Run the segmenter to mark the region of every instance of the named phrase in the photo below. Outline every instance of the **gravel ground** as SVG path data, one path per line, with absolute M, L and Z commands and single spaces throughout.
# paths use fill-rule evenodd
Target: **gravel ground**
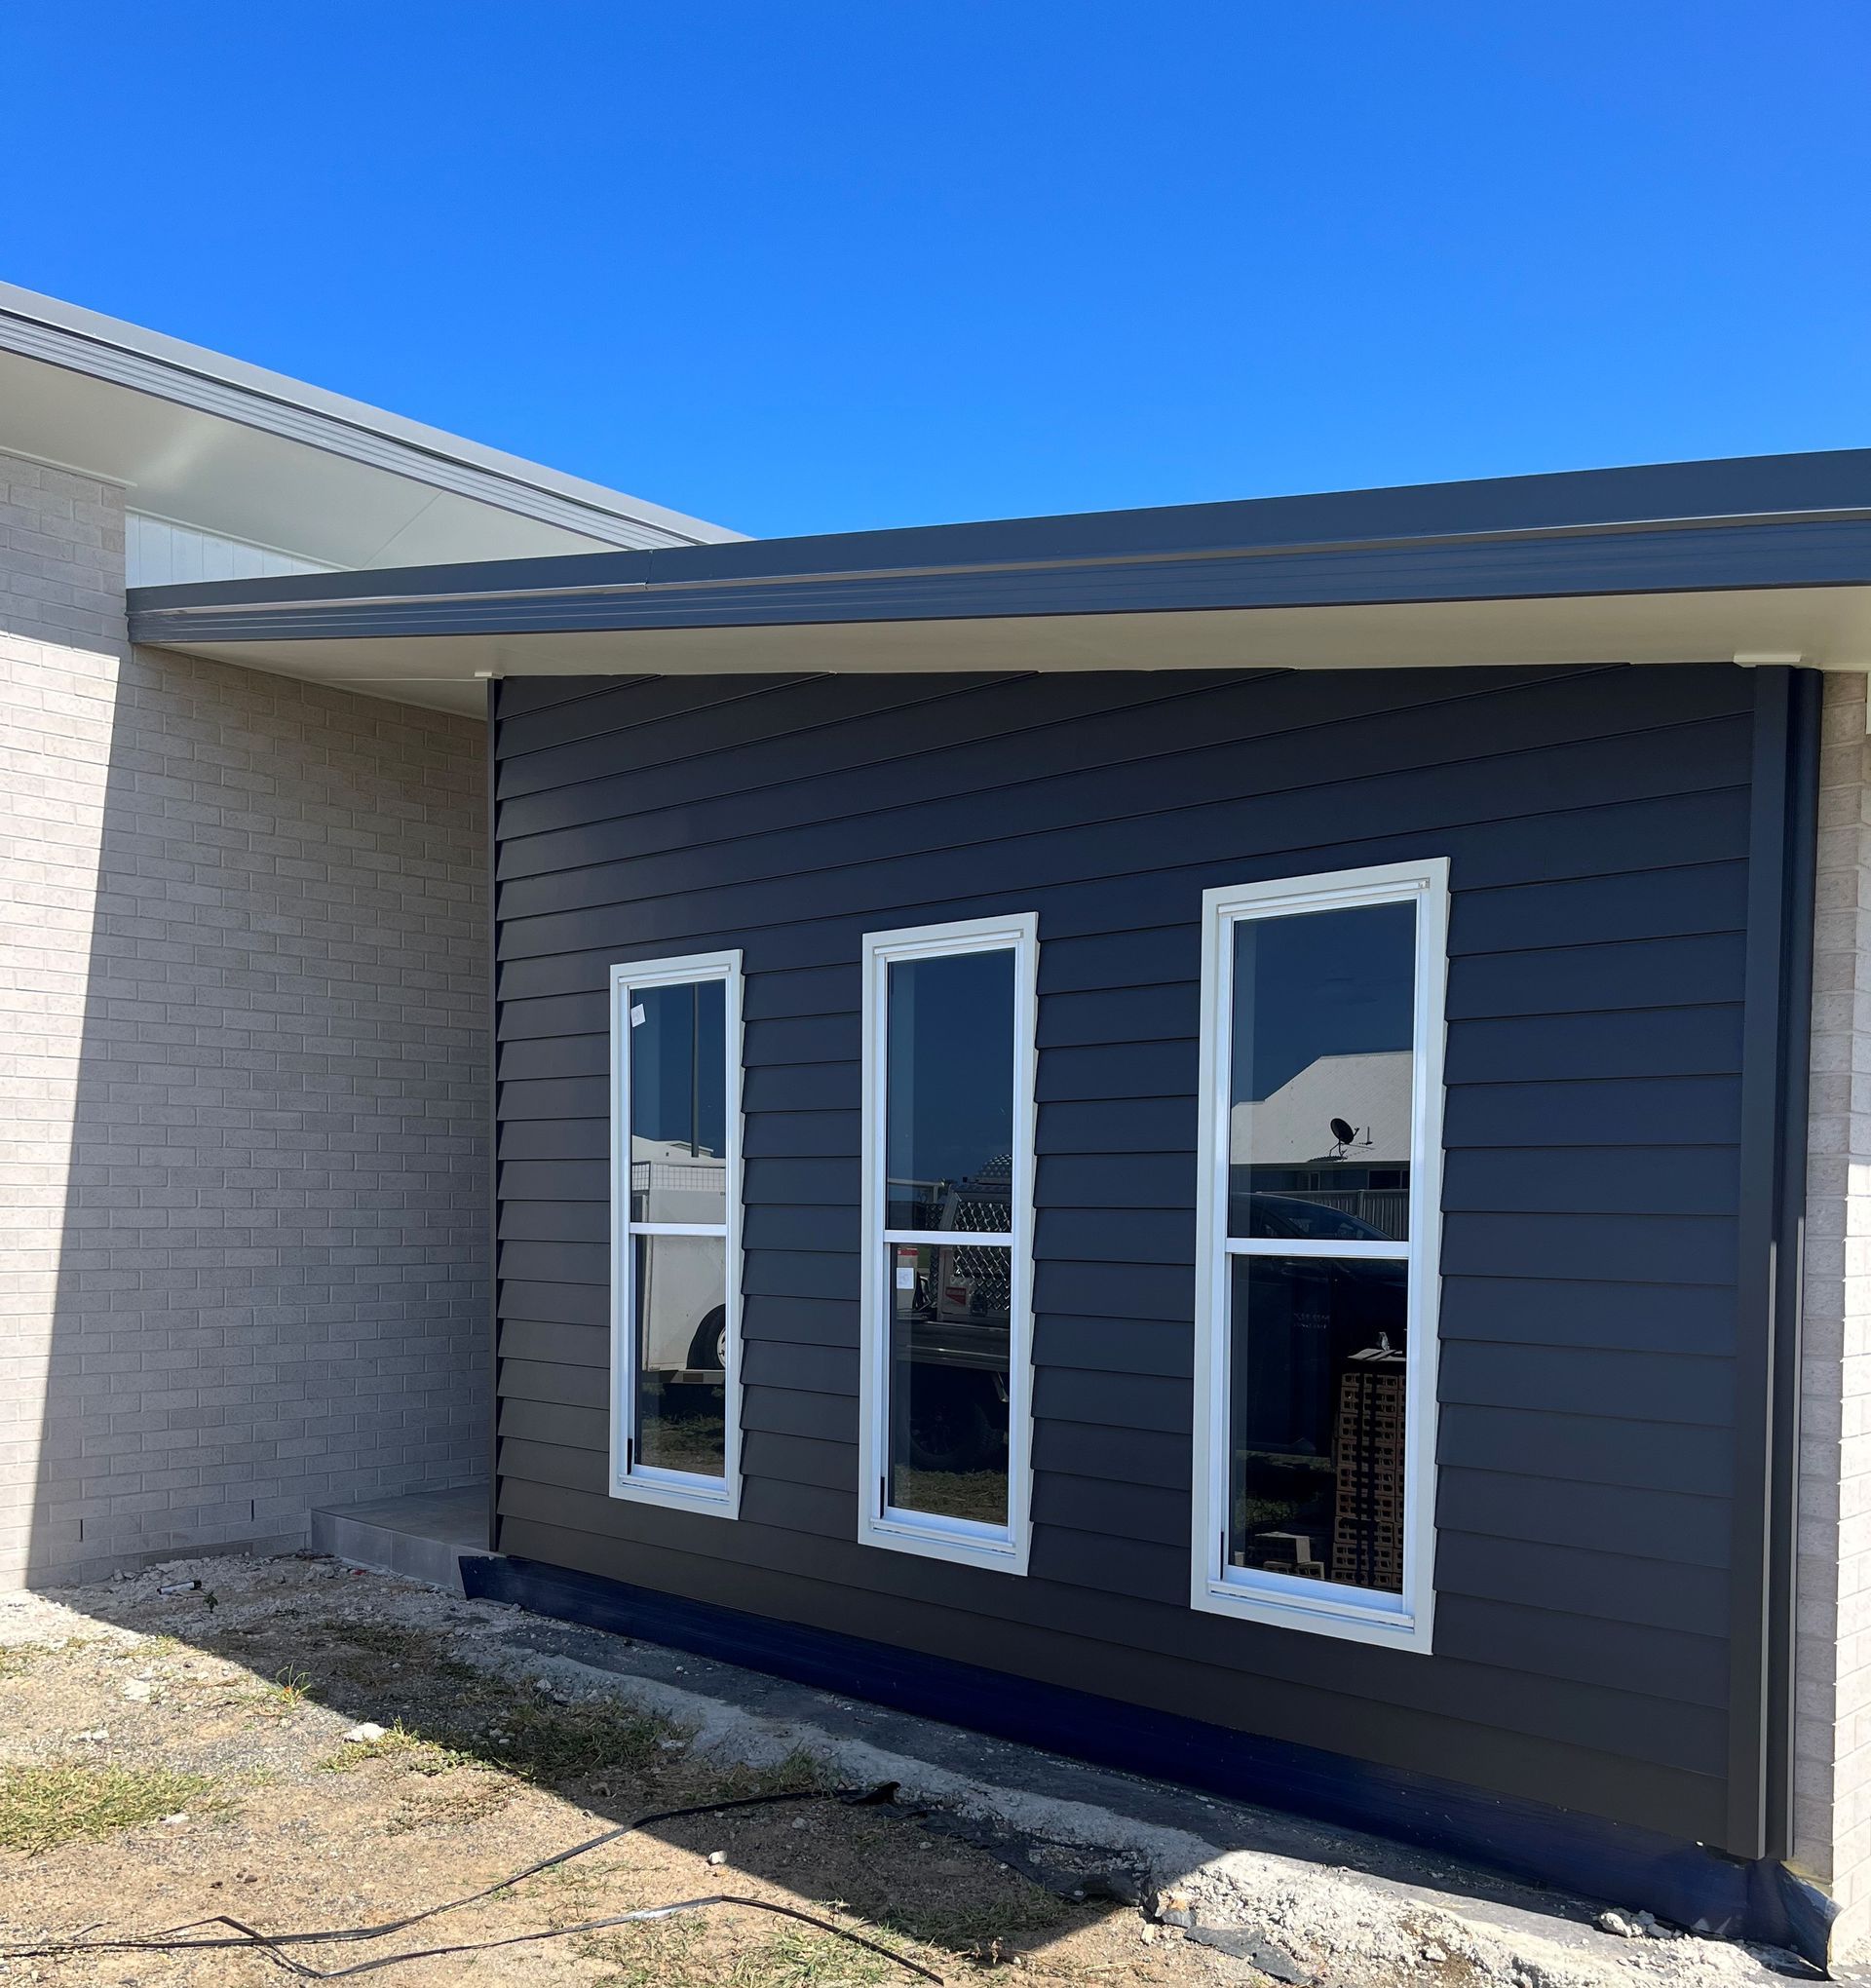
M 753 1765 L 592 1681 L 528 1664 L 507 1640 L 515 1613 L 311 1557 L 185 1561 L 62 1595 L 0 1596 L 0 1981 L 238 1985 L 286 1978 L 277 1960 L 258 1952 L 19 1954 L 21 1947 L 161 1931 L 222 1915 L 269 1931 L 381 1923 L 477 1890 L 647 1811 L 790 1790 L 813 1797 L 654 1825 L 429 1924 L 371 1943 L 297 1947 L 296 1963 L 326 1970 L 419 1948 L 521 1938 L 521 1944 L 398 1963 L 379 1977 L 401 1988 L 469 1981 L 519 1988 L 809 1988 L 919 1979 L 897 1961 L 748 1905 L 532 1942 L 522 1936 L 722 1891 L 824 1916 L 952 1982 L 1003 1966 L 1057 1982 L 1251 1982 L 1256 1972 L 1148 1922 L 1134 1906 L 1058 1897 L 932 1819 L 827 1798 L 828 1765 L 804 1753 Z M 346 1740 L 363 1721 L 384 1729 L 381 1739 Z

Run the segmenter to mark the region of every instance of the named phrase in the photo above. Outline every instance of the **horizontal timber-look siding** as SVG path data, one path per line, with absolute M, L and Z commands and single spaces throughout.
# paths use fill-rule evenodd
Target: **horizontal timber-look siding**
M 499 1546 L 507 1551 L 735 1608 L 831 1628 L 1717 1844 L 1728 1826 L 1730 1630 L 1746 1569 L 1730 1567 L 1739 1400 L 1759 1401 L 1762 1376 L 1737 1370 L 1737 1192 L 1755 678 L 1718 665 L 1653 669 L 532 680 L 502 686 L 496 716 L 499 1211 Z M 1188 1608 L 1199 901 L 1210 885 L 1442 855 L 1452 869 L 1436 1639 L 1428 1657 L 1198 1614 Z M 1030 909 L 1040 929 L 1034 1541 L 1028 1579 L 891 1553 L 857 1543 L 859 942 L 865 931 Z M 745 1493 L 739 1522 L 606 1498 L 606 972 L 614 961 L 741 946 L 745 960 Z

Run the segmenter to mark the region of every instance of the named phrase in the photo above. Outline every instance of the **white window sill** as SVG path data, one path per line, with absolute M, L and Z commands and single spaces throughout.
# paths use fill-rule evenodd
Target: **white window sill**
M 1198 1574 L 1191 1590 L 1191 1607 L 1208 1614 L 1356 1641 L 1367 1645 L 1427 1653 L 1431 1650 L 1431 1622 L 1426 1615 L 1415 1615 L 1399 1607 L 1388 1608 L 1375 1598 L 1369 1602 L 1280 1591 L 1268 1587 L 1217 1582 Z

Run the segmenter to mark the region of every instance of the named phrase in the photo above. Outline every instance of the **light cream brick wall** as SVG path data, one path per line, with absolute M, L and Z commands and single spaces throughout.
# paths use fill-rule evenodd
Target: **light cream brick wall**
M 1803 1369 L 1796 1673 L 1795 1860 L 1831 1890 L 1840 1907 L 1838 1949 L 1859 1955 L 1871 1947 L 1871 742 L 1866 739 L 1866 678 L 1831 673 L 1825 683 L 1818 849 Z
M 479 1478 L 486 1465 L 484 801 L 480 727 L 470 721 L 159 652 L 130 652 L 125 641 L 121 491 L 0 455 L 0 1584 L 97 1572 L 206 1545 L 301 1539 L 311 1506 Z

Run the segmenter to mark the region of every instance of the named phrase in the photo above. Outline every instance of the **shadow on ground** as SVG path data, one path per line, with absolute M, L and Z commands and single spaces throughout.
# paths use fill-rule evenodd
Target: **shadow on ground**
M 806 1799 L 652 1823 L 640 1836 L 703 1860 L 659 1897 L 618 1897 L 619 1866 L 601 1873 L 573 1864 L 530 1883 L 530 1917 L 544 1926 L 717 1891 L 757 1894 L 799 1903 L 874 1935 L 923 1966 L 950 1975 L 1019 1957 L 1061 1978 L 1203 1978 L 1220 1964 L 1168 1943 L 1139 1948 L 1142 1922 L 1118 1898 L 1059 1896 L 992 1852 L 893 1806 L 859 1807 L 836 1800 L 821 1763 L 800 1752 L 752 1764 L 702 1749 L 680 1728 L 619 1700 L 598 1679 L 589 1690 L 524 1674 L 525 1652 L 492 1640 L 511 1627 L 514 1616 L 301 1556 L 272 1562 L 193 1562 L 59 1598 L 93 1618 L 157 1639 L 157 1653 L 193 1650 L 242 1667 L 250 1683 L 241 1713 L 303 1769 L 312 1727 L 322 1728 L 312 1764 L 334 1792 L 381 1792 L 381 1835 L 358 1850 L 393 1871 L 418 1835 L 458 1842 L 459 1893 L 535 1862 L 540 1846 L 516 1840 L 508 1862 L 501 1819 L 528 1789 L 559 1797 L 563 1838 L 549 1853 L 657 1810 L 797 1793 Z M 772 1944 L 772 1920 L 758 1928 L 753 1956 L 691 1923 L 625 1930 L 576 1943 L 603 1981 L 754 1985 L 913 1978 L 869 1953 Z M 438 1904 L 448 1892 L 396 1896 L 395 1912 Z M 344 1727 L 369 1722 L 382 1738 L 346 1742 Z M 187 1574 L 203 1585 L 165 1596 L 162 1582 Z M 487 1654 L 499 1647 L 522 1669 L 491 1668 Z M 451 1937 L 448 1920 L 423 1930 L 425 1942 Z M 1076 1879 L 1068 1866 L 1048 1873 L 1061 1891 Z M 203 1894 L 198 1910 L 227 1909 L 228 1900 Z M 1103 1874 L 1088 1869 L 1079 1881 L 1095 1893 Z M 1154 1964 L 1136 1974 L 1116 1956 Z

